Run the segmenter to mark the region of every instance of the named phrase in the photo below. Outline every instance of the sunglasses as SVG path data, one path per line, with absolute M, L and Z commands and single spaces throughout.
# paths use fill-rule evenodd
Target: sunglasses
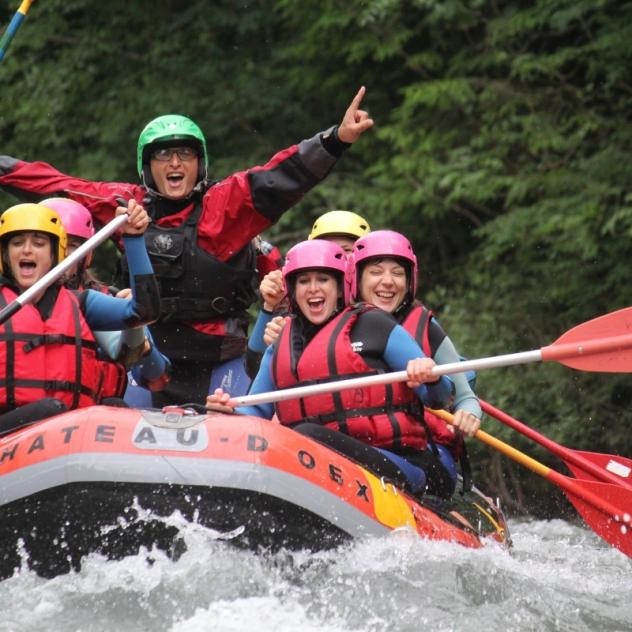
M 181 147 L 176 147 L 160 148 L 156 149 L 151 152 L 151 159 L 161 161 L 170 161 L 174 153 L 177 154 L 178 158 L 183 161 L 188 161 L 198 157 L 198 153 L 194 148 L 186 146 Z

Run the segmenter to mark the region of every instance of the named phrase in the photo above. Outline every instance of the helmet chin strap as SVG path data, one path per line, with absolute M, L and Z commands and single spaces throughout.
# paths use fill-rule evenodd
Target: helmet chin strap
M 398 307 L 393 311 L 393 315 L 396 315 L 406 310 L 411 304 L 413 300 L 413 299 L 410 294 L 408 291 L 406 295 Z

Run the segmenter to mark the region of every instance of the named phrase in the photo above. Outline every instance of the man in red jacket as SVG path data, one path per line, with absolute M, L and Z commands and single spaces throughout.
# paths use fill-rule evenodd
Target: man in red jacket
M 338 125 L 277 153 L 265 164 L 214 182 L 208 179 L 208 152 L 204 134 L 193 121 L 181 115 L 166 115 L 150 121 L 140 134 L 137 149 L 137 166 L 141 183 L 94 182 L 66 175 L 44 162 L 27 162 L 7 156 L 0 156 L 0 187 L 20 198 L 29 199 L 63 195 L 75 200 L 87 207 L 98 222 L 104 224 L 112 219 L 120 198 L 136 200 L 144 205 L 154 221 L 145 235 L 148 251 L 161 288 L 161 317 L 151 328 L 156 345 L 171 359 L 173 371 L 170 384 L 163 392 L 153 394 L 154 406 L 192 402 L 205 403 L 210 381 L 219 382 L 233 395 L 243 394 L 248 386 L 247 379 L 235 380 L 236 362 L 245 353 L 248 321 L 247 309 L 255 299 L 257 280 L 252 239 L 272 224 L 307 192 L 326 177 L 344 151 L 373 125 L 373 120 L 360 107 L 365 91 L 364 86 L 357 93 Z

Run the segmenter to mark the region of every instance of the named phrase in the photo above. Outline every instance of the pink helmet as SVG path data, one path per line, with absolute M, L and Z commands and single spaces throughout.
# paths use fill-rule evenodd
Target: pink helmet
M 316 239 L 301 242 L 295 245 L 287 252 L 285 262 L 282 268 L 283 281 L 287 294 L 289 276 L 300 271 L 319 269 L 331 271 L 341 274 L 343 281 L 343 291 L 344 305 L 348 304 L 349 298 L 349 286 L 347 272 L 347 257 L 345 251 L 335 243 L 327 240 Z
M 417 259 L 409 240 L 403 234 L 390 230 L 378 230 L 370 233 L 360 238 L 355 242 L 351 259 L 350 281 L 351 301 L 358 300 L 358 272 L 361 263 L 376 258 L 389 258 L 402 259 L 410 264 L 409 292 L 411 301 L 416 295 L 418 270 Z
M 57 212 L 68 235 L 88 239 L 94 235 L 95 231 L 91 215 L 87 208 L 75 201 L 67 198 L 49 198 L 40 202 L 43 205 Z
M 87 208 L 81 204 L 73 200 L 66 198 L 54 197 L 42 201 L 41 204 L 57 212 L 61 219 L 64 228 L 68 236 L 72 236 L 82 238 L 87 240 L 95 234 L 95 231 L 91 215 Z M 92 262 L 92 251 L 85 258 L 84 263 L 80 270 L 89 267 Z

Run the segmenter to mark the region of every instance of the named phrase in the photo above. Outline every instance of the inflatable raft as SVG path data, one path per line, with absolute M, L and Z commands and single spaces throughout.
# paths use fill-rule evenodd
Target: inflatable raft
M 480 547 L 487 537 L 508 545 L 509 536 L 500 508 L 475 489 L 465 494 L 457 492 L 451 502 L 429 497 L 416 499 L 337 452 L 285 427 L 260 418 L 215 414 L 201 414 L 192 410 L 143 410 L 95 406 L 51 417 L 0 439 L 0 576 L 7 577 L 24 562 L 45 578 L 80 568 L 82 556 L 94 551 L 115 559 L 138 552 L 140 547 L 158 546 L 177 558 L 185 546 L 177 528 L 162 518 L 178 510 L 186 519 L 231 535 L 231 543 L 252 549 L 305 548 L 314 550 L 335 546 L 351 539 L 384 535 L 396 529 L 412 530 L 425 538 L 454 542 L 469 547 Z

